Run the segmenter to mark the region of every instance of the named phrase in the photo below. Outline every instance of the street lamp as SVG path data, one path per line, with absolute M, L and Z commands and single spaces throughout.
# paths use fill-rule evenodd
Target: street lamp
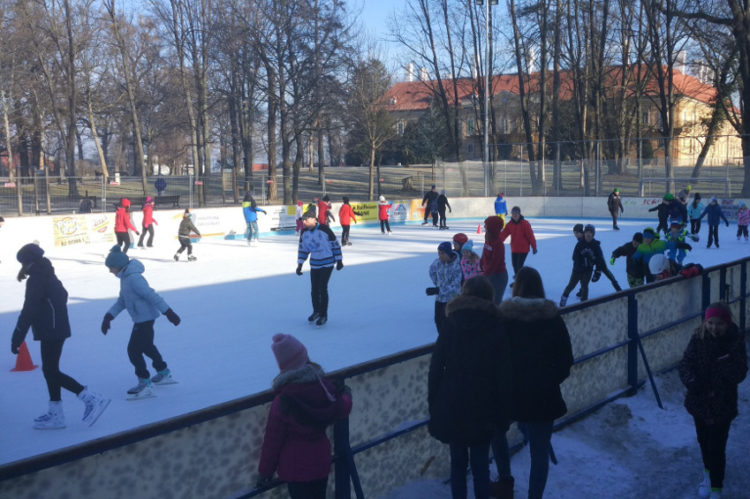
M 499 0 L 488 0 L 485 4 L 485 0 L 476 0 L 478 5 L 485 5 L 485 61 L 484 104 L 484 125 L 483 150 L 484 196 L 488 197 L 489 155 L 489 148 L 488 144 L 489 140 L 488 128 L 489 122 L 489 81 L 491 68 L 490 59 L 490 45 L 491 41 L 489 23 L 491 9 L 491 5 L 497 5 Z

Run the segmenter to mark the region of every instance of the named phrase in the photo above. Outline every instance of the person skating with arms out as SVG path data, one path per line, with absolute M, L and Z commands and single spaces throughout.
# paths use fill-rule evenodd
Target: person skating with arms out
M 110 328 L 112 320 L 123 310 L 127 311 L 134 323 L 127 349 L 129 359 L 135 369 L 135 373 L 138 379 L 138 384 L 126 392 L 131 399 L 145 398 L 153 396 L 152 383 L 159 384 L 174 383 L 171 372 L 154 343 L 154 322 L 162 313 L 175 326 L 180 325 L 181 319 L 169 306 L 162 297 L 151 288 L 143 275 L 145 269 L 141 261 L 130 259 L 114 245 L 105 261 L 108 270 L 120 280 L 120 292 L 117 300 L 104 316 L 101 327 L 102 334 L 106 335 Z M 152 366 L 157 372 L 152 379 L 143 356 L 144 354 L 152 360 Z
M 256 201 L 249 190 L 245 195 L 242 205 L 244 218 L 246 222 L 247 244 L 253 246 L 257 245 L 259 239 L 258 218 L 258 212 L 265 214 L 267 214 L 266 211 L 258 207 Z
M 505 218 L 508 214 L 507 207 L 507 203 L 504 197 L 504 193 L 500 192 L 502 193 L 498 193 L 497 197 L 494 203 L 494 208 L 496 216 L 500 217 L 505 225 Z
M 196 257 L 192 253 L 192 243 L 190 238 L 191 233 L 195 233 L 198 237 L 202 237 L 200 233 L 193 223 L 191 213 L 186 209 L 178 229 L 178 239 L 180 246 L 173 258 L 175 261 L 179 261 L 180 256 L 185 249 L 187 249 L 188 257 L 188 261 L 195 261 Z
M 644 271 L 641 263 L 633 260 L 632 257 L 636 252 L 638 247 L 643 241 L 643 236 L 640 232 L 636 232 L 633 236 L 632 240 L 615 249 L 611 255 L 610 264 L 614 266 L 616 258 L 621 257 L 626 257 L 626 269 L 627 281 L 630 289 L 644 284 Z
M 448 302 L 460 294 L 463 275 L 460 263 L 460 255 L 453 250 L 451 243 L 446 241 L 438 244 L 438 257 L 431 264 L 429 270 L 429 275 L 434 287 L 427 288 L 425 293 L 429 296 L 436 295 L 434 314 L 434 319 L 438 334 L 442 334 L 446 319 L 445 308 Z
M 385 196 L 381 195 L 378 201 L 378 218 L 380 223 L 381 233 L 384 234 L 390 235 L 391 231 L 389 223 L 389 217 L 388 210 L 393 206 L 393 202 L 386 201 Z
M 309 323 L 314 323 L 319 327 L 324 325 L 327 321 L 327 316 L 329 300 L 328 284 L 335 264 L 337 270 L 343 269 L 343 264 L 341 248 L 334 234 L 328 225 L 318 224 L 314 212 L 306 212 L 303 216 L 303 230 L 300 236 L 298 248 L 298 265 L 296 269 L 296 275 L 302 276 L 302 267 L 305 261 L 310 257 L 310 269 L 311 295 L 313 311 L 308 318 Z
M 705 207 L 701 201 L 701 197 L 700 193 L 695 193 L 693 197 L 693 201 L 687 206 L 687 211 L 690 222 L 690 230 L 691 234 L 696 235 L 700 232 L 701 224 L 701 215 Z
M 436 200 L 438 211 L 440 223 L 440 230 L 447 230 L 446 207 L 452 214 L 452 209 L 449 202 L 447 198 L 446 191 L 442 190 Z
M 125 254 L 129 250 L 131 242 L 128 230 L 132 230 L 138 235 L 140 234 L 133 224 L 131 223 L 129 210 L 131 205 L 130 200 L 124 197 L 120 202 L 116 209 L 115 218 L 115 233 L 117 244 L 122 246 L 122 250 Z
M 609 194 L 607 202 L 608 210 L 612 218 L 614 230 L 619 230 L 619 227 L 617 225 L 617 219 L 619 214 L 624 213 L 624 209 L 621 200 L 619 190 L 618 188 L 615 188 L 612 193 Z
M 720 219 L 724 221 L 726 226 L 728 227 L 729 223 L 724 214 L 721 208 L 718 204 L 717 198 L 714 195 L 700 216 L 701 219 L 707 215 L 708 229 L 708 240 L 706 248 L 710 248 L 712 244 L 715 240 L 715 245 L 718 250 L 719 244 L 718 228 L 720 223 Z
M 661 232 L 668 233 L 668 226 L 669 208 L 670 202 L 674 199 L 673 194 L 667 193 L 663 198 L 661 203 L 654 207 L 648 210 L 650 212 L 657 211 L 658 224 L 655 232 L 658 234 Z
M 567 302 L 569 294 L 579 282 L 581 287 L 581 293 L 580 298 L 581 302 L 588 300 L 588 287 L 595 267 L 597 262 L 597 250 L 599 246 L 594 240 L 594 232 L 593 228 L 590 224 L 584 227 L 583 237 L 576 245 L 572 253 L 573 269 L 569 282 L 563 292 L 560 302 L 560 307 L 564 307 Z
M 596 256 L 595 270 L 592 276 L 591 282 L 597 282 L 603 273 L 609 280 L 612 284 L 615 291 L 621 291 L 621 288 L 615 277 L 607 267 L 603 254 L 600 241 L 592 237 L 592 242 L 594 245 Z M 587 231 L 591 231 L 593 236 L 595 236 L 595 227 L 589 223 L 584 229 L 584 236 Z
M 12 334 L 11 347 L 12 354 L 18 354 L 30 327 L 35 341 L 39 341 L 42 361 L 42 369 L 47 386 L 49 397 L 48 412 L 34 420 L 34 429 L 65 429 L 65 424 L 61 394 L 61 387 L 75 394 L 85 405 L 83 421 L 92 426 L 110 403 L 110 399 L 94 393 L 71 377 L 60 371 L 59 364 L 64 343 L 71 335 L 67 306 L 68 293 L 58 278 L 50 261 L 44 257 L 44 250 L 34 243 L 23 246 L 17 253 L 17 259 L 22 266 L 18 276 L 19 283 L 27 278 L 24 304 Z

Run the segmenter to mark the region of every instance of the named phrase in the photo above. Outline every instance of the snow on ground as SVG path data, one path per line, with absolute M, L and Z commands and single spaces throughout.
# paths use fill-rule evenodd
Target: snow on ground
M 66 343 L 61 362 L 62 370 L 93 389 L 113 398 L 113 402 L 94 427 L 88 428 L 79 420 L 83 407 L 71 393 L 62 391 L 68 429 L 46 433 L 32 429 L 32 419 L 46 411 L 47 395 L 41 369 L 19 373 L 10 371 L 16 359 L 9 351 L 0 361 L 0 421 L 7 430 L 0 433 L 0 463 L 7 463 L 144 425 L 267 389 L 278 370 L 270 348 L 272 334 L 279 332 L 293 334 L 306 344 L 311 358 L 330 371 L 433 342 L 436 335 L 432 317 L 434 299 L 423 294 L 429 283 L 428 266 L 436 256 L 437 244 L 458 232 L 466 232 L 480 252 L 484 236 L 476 233 L 480 219 L 451 220 L 449 232 L 413 224 L 395 225 L 391 236 L 383 236 L 377 226 L 352 226 L 351 246 L 344 248 L 344 269 L 331 277 L 329 323 L 320 329 L 307 325 L 306 318 L 311 313 L 308 265 L 302 277 L 295 275 L 297 239 L 292 233 L 262 237 L 258 247 L 249 247 L 242 240 L 204 240 L 195 245 L 196 262 L 175 262 L 171 259 L 178 245 L 172 234 L 157 233 L 154 248 L 129 252 L 146 265 L 146 278 L 184 320 L 177 328 L 161 317 L 156 324 L 156 343 L 180 384 L 157 387 L 157 398 L 141 401 L 126 401 L 124 392 L 137 381 L 125 352 L 132 324 L 125 311 L 116 318 L 107 336 L 100 334 L 100 321 L 118 294 L 119 282 L 102 264 L 110 245 L 45 249 L 70 295 L 69 308 L 73 335 Z M 577 222 L 594 222 L 606 257 L 617 246 L 629 241 L 633 233 L 656 221 L 621 220 L 619 233 L 612 230 L 610 220 L 530 218 L 539 243 L 539 254 L 529 256 L 526 263 L 541 271 L 548 296 L 557 302 L 572 270 L 570 256 L 575 242 L 570 228 Z M 0 319 L 8 343 L 23 302 L 24 284 L 16 282 L 15 251 L 27 241 L 9 241 L 5 237 L 0 252 Z M 721 250 L 706 249 L 702 238 L 687 259 L 708 266 L 750 255 L 750 244 L 734 240 L 735 225 L 720 228 Z M 606 278 L 591 286 L 591 298 L 613 291 Z M 620 258 L 612 269 L 622 286 L 626 286 L 624 258 Z M 40 365 L 39 346 L 27 336 L 32 359 Z M 506 260 L 510 270 L 510 250 L 506 243 Z

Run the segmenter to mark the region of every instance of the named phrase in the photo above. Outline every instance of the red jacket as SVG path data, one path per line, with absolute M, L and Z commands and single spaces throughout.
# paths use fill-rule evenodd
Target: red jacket
M 378 220 L 388 220 L 388 215 L 387 210 L 391 207 L 393 203 L 391 202 L 387 202 L 383 201 L 385 202 L 378 202 Z
M 504 245 L 501 239 L 499 237 L 485 242 L 480 262 L 485 276 L 506 272 Z
M 295 482 L 307 482 L 327 477 L 331 468 L 331 446 L 325 430 L 334 420 L 346 417 L 351 410 L 352 404 L 350 395 L 343 393 L 337 396 L 337 400 L 331 402 L 320 384 L 324 382 L 327 390 L 332 394 L 336 393 L 333 383 L 325 378 L 308 382 L 287 384 L 281 387 L 271 405 L 262 448 L 258 471 L 262 477 L 271 477 L 276 471 L 280 480 Z M 299 413 L 303 417 L 295 417 L 295 413 Z
M 509 235 L 511 238 L 510 246 L 512 253 L 529 253 L 529 246 L 536 252 L 536 240 L 531 226 L 525 218 L 520 217 L 518 222 L 514 222 L 511 218 L 505 226 L 500 235 L 501 240 L 504 241 Z
M 131 231 L 139 232 L 131 223 L 129 213 L 123 207 L 119 207 L 116 209 L 115 224 L 115 232 L 121 232 L 119 233 L 127 232 L 129 228 Z
M 148 227 L 153 224 L 158 224 L 153 218 L 153 212 L 154 206 L 153 202 L 144 204 L 143 209 L 143 221 L 142 223 L 143 227 Z
M 357 224 L 357 220 L 352 208 L 349 204 L 343 204 L 339 211 L 339 221 L 342 226 L 350 225 L 350 220 Z
M 327 225 L 328 223 L 328 212 L 332 206 L 328 202 L 320 200 L 317 205 L 318 209 L 318 221 L 320 224 Z

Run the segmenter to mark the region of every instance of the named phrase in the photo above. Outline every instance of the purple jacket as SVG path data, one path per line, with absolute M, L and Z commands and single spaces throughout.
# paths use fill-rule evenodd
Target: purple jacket
M 258 469 L 261 477 L 271 477 L 276 471 L 281 480 L 288 482 L 307 482 L 327 477 L 331 468 L 331 447 L 325 429 L 337 419 L 345 418 L 351 412 L 352 402 L 350 395 L 346 393 L 337 394 L 335 386 L 330 380 L 323 378 L 324 373 L 314 364 L 308 364 L 299 369 L 282 372 L 274 381 L 273 387 L 277 394 L 271 405 Z

